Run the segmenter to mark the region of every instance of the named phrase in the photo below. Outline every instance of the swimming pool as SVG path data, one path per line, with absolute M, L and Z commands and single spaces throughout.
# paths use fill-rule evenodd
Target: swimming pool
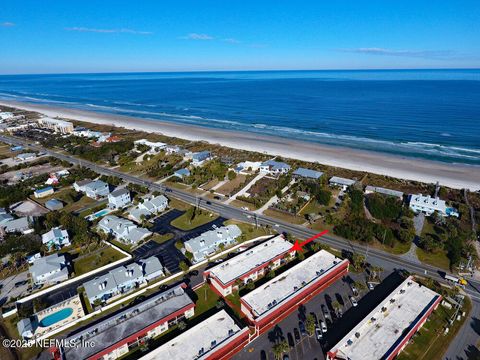
M 39 323 L 40 328 L 41 327 L 48 327 L 53 325 L 67 318 L 72 315 L 73 311 L 73 309 L 68 307 L 69 308 L 64 308 L 43 318 Z
M 111 212 L 111 210 L 109 209 L 104 209 L 92 214 L 87 216 L 87 219 L 90 220 L 95 220 L 106 215 L 107 214 Z

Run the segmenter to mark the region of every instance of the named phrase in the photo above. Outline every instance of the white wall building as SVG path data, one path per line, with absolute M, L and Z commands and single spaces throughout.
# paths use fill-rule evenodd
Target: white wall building
M 65 134 L 69 134 L 73 133 L 74 129 L 74 127 L 72 123 L 67 121 L 56 119 L 46 117 L 38 120 L 38 123 L 41 128 L 44 128 L 52 130 L 57 133 Z
M 119 189 L 115 190 L 109 194 L 108 195 L 108 204 L 110 209 L 119 209 L 123 208 L 127 206 L 131 203 L 131 199 L 130 192 L 127 188 L 122 188 L 124 189 Z
M 459 215 L 456 209 L 452 208 L 448 208 L 445 201 L 438 198 L 433 198 L 429 196 L 430 195 L 425 196 L 421 194 L 410 194 L 409 197 L 409 206 L 413 211 L 417 213 L 421 212 L 428 216 L 432 215 L 436 211 L 443 216 L 454 216 L 458 217 Z

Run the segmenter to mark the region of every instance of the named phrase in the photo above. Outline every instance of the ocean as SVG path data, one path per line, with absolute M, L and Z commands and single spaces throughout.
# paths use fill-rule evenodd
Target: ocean
M 480 165 L 480 69 L 466 70 L 381 70 L 337 71 L 286 71 L 151 73 L 74 74 L 44 75 L 18 75 L 0 76 L 0 99 L 12 100 L 108 113 L 126 115 L 228 130 L 238 130 L 324 144 L 446 162 Z

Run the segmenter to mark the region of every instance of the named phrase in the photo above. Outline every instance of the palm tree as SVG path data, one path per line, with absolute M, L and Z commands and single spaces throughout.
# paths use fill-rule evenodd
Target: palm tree
M 289 348 L 289 346 L 287 340 L 282 340 L 282 341 L 274 345 L 273 344 L 272 350 L 276 359 L 280 359 L 283 353 L 288 352 Z

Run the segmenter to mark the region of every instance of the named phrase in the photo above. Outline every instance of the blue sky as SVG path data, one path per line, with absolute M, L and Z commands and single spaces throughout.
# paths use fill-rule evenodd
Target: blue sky
M 387 68 L 451 68 L 480 67 L 480 1 L 455 0 L 343 1 L 254 1 L 246 0 L 210 1 L 206 0 L 186 1 L 98 1 L 2 0 L 0 15 L 0 73 L 54 73 L 77 72 L 233 70 L 276 69 L 364 69 Z

